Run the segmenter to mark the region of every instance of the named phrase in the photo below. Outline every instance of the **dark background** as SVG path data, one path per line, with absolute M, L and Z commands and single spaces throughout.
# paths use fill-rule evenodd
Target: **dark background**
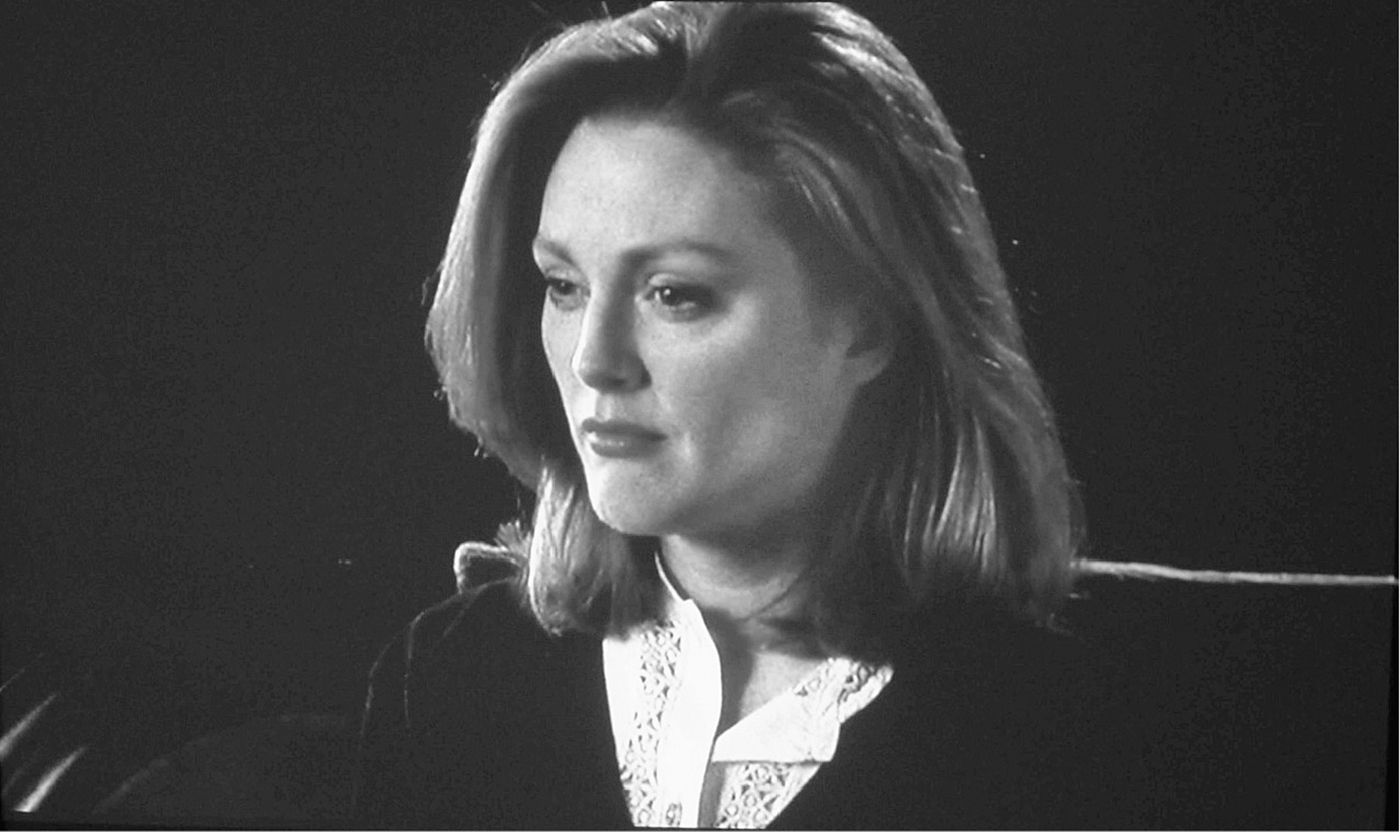
M 132 651 L 164 658 L 129 670 L 181 686 L 189 707 L 228 716 L 354 707 L 372 650 L 415 611 L 452 592 L 451 551 L 459 540 L 489 537 L 516 499 L 499 466 L 472 457 L 473 443 L 449 427 L 421 341 L 422 286 L 439 258 L 464 172 L 472 125 L 493 84 L 552 19 L 577 20 L 597 6 L 568 4 L 233 4 L 7 3 L 0 12 L 5 120 L 3 262 L 4 403 L 3 650 L 5 674 L 42 655 L 115 662 Z M 1377 573 L 1395 572 L 1396 186 L 1395 12 L 1391 3 L 998 2 L 859 5 L 909 53 L 960 132 L 986 200 L 1088 504 L 1093 557 L 1202 568 Z

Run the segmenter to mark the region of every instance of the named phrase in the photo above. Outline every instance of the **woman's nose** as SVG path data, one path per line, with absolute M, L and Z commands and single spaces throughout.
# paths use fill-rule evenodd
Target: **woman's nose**
M 621 304 L 604 302 L 599 298 L 590 303 L 585 310 L 572 360 L 572 370 L 582 384 L 598 390 L 622 391 L 639 388 L 646 383 L 647 374 L 637 349 L 634 327 L 630 311 Z

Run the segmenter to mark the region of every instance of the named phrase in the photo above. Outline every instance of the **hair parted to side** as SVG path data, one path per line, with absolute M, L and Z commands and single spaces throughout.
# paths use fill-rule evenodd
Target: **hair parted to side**
M 1079 503 L 1044 392 L 1031 366 L 989 225 L 959 144 L 924 83 L 892 42 L 864 18 L 838 4 L 657 3 L 622 17 L 574 25 L 540 47 L 501 85 L 481 122 L 428 320 L 427 338 L 454 420 L 537 494 L 532 531 L 515 543 L 530 608 L 547 629 L 607 631 L 652 615 L 658 586 L 649 560 L 655 541 L 630 539 L 602 524 L 591 509 L 581 468 L 537 332 L 544 292 L 529 254 L 545 182 L 565 138 L 582 118 L 605 109 L 624 108 L 672 120 L 724 148 L 768 189 L 773 216 L 812 268 L 880 317 L 895 345 L 889 366 L 856 403 L 833 474 L 842 501 L 827 521 L 829 549 L 818 556 L 810 621 L 825 644 L 855 654 L 876 654 L 895 615 L 927 605 L 974 597 L 995 599 L 1030 620 L 1046 621 L 1067 594 L 1080 533 Z

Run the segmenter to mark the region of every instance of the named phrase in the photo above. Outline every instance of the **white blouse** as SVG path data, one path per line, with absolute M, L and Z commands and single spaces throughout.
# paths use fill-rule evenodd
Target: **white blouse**
M 666 592 L 661 622 L 639 625 L 621 637 L 608 637 L 603 644 L 604 667 L 612 728 L 622 781 L 634 825 L 645 827 L 680 827 L 763 828 L 786 806 L 836 750 L 841 724 L 876 698 L 892 676 L 892 666 L 868 664 L 840 656 L 828 658 L 797 685 L 762 705 L 716 737 L 722 698 L 719 656 L 695 602 L 680 597 L 657 563 Z M 713 773 L 719 784 L 718 800 L 701 801 L 706 773 Z

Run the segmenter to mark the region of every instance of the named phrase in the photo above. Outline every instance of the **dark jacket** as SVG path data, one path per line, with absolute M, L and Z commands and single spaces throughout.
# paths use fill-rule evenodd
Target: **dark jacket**
M 1113 682 L 1073 638 L 1018 624 L 988 612 L 928 615 L 896 651 L 894 679 L 876 700 L 844 725 L 836 754 L 772 824 L 771 828 L 1113 827 L 1152 824 L 1139 801 L 1134 746 L 1116 713 Z M 363 728 L 363 755 L 356 802 L 358 821 L 373 826 L 549 828 L 611 828 L 631 826 L 614 754 L 599 639 L 579 634 L 550 637 L 523 611 L 510 584 L 497 582 L 468 591 L 423 613 L 384 651 L 373 669 Z

